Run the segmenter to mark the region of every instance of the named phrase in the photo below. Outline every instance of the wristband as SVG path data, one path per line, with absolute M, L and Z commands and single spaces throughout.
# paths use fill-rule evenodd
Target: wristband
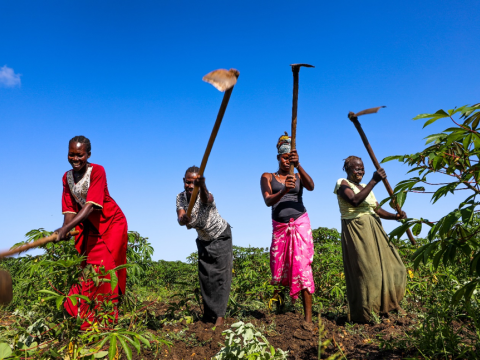
M 299 162 L 296 167 L 295 165 L 295 168 L 298 169 L 301 165 Z

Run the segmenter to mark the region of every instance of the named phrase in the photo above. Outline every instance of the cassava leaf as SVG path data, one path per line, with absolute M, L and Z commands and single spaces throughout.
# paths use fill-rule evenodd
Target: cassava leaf
M 401 208 L 405 202 L 407 196 L 407 192 L 403 191 L 402 191 L 398 193 L 396 199 L 397 203 L 399 206 Z
M 412 231 L 413 235 L 418 236 L 420 234 L 422 227 L 422 223 L 420 222 L 416 224 L 415 224 L 412 229 Z
M 117 351 L 117 337 L 115 334 L 111 334 L 110 339 L 110 344 L 108 352 L 109 360 L 113 360 L 115 358 Z
M 384 158 L 381 162 L 381 163 L 385 163 L 393 160 L 403 161 L 404 157 L 405 156 L 400 155 L 396 155 L 394 156 L 389 156 Z
M 118 339 L 120 342 L 127 358 L 128 360 L 132 360 L 132 351 L 128 344 L 126 342 L 123 335 L 119 335 L 118 338 Z
M 0 360 L 2 360 L 6 358 L 11 356 L 12 352 L 11 348 L 10 347 L 7 343 L 0 343 Z

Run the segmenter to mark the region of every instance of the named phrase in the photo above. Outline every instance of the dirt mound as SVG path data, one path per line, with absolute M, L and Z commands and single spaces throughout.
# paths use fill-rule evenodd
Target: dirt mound
M 336 352 L 341 352 L 349 359 L 402 359 L 407 355 L 399 351 L 389 351 L 381 350 L 379 346 L 381 338 L 387 338 L 396 337 L 403 333 L 415 320 L 408 317 L 399 317 L 394 315 L 387 318 L 379 319 L 377 324 L 351 324 L 342 319 L 336 319 L 329 315 L 322 317 L 323 325 L 327 331 L 327 338 L 332 340 L 330 345 L 322 356 L 324 358 Z M 164 347 L 160 356 L 145 352 L 140 356 L 134 356 L 135 360 L 161 358 L 176 360 L 194 359 L 211 359 L 221 349 L 224 339 L 222 332 L 240 319 L 229 318 L 224 326 L 214 328 L 212 324 L 199 321 L 189 324 L 183 322 L 165 326 L 157 333 L 174 344 L 168 349 Z M 276 315 L 257 311 L 252 318 L 240 320 L 247 322 L 251 322 L 263 333 L 274 347 L 289 351 L 289 359 L 318 360 L 319 324 L 306 324 L 301 314 L 289 313 Z M 157 304 L 155 314 L 160 317 L 165 307 Z

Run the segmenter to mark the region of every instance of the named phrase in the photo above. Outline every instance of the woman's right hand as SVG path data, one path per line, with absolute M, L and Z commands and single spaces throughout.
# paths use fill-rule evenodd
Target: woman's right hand
M 55 242 L 59 242 L 64 240 L 68 240 L 70 238 L 69 234 L 69 230 L 63 227 L 59 229 L 58 228 L 55 232 L 57 233 L 57 238 Z
M 179 221 L 180 225 L 186 225 L 191 222 L 191 217 L 189 217 L 185 212 L 182 216 L 181 214 Z
M 294 175 L 287 175 L 285 182 L 285 187 L 286 193 L 295 188 L 296 184 L 296 180 Z
M 379 168 L 378 170 L 374 172 L 373 176 L 373 180 L 378 183 L 379 182 L 387 178 L 387 176 L 385 170 L 383 168 Z

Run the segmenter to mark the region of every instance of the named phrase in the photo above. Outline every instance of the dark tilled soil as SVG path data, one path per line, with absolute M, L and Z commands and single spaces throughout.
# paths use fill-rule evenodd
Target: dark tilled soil
M 331 343 L 321 356 L 325 358 L 336 352 L 343 353 L 347 359 L 401 359 L 408 355 L 400 351 L 382 351 L 379 347 L 380 337 L 389 338 L 397 337 L 405 332 L 407 328 L 413 324 L 415 320 L 408 316 L 402 317 L 392 315 L 388 318 L 382 318 L 380 324 L 351 324 L 345 323 L 345 319 L 336 320 L 322 317 L 323 326 L 327 332 L 326 338 L 331 339 Z M 174 344 L 170 348 L 164 347 L 160 355 L 147 352 L 134 356 L 135 360 L 166 359 L 178 360 L 195 359 L 211 359 L 221 348 L 224 341 L 223 331 L 228 328 L 239 319 L 229 318 L 224 326 L 213 329 L 213 324 L 198 321 L 191 324 L 180 323 L 173 325 L 165 325 L 158 333 Z M 252 318 L 243 322 L 251 322 L 260 329 L 274 347 L 289 351 L 289 359 L 308 360 L 318 359 L 318 351 L 319 333 L 318 324 L 307 325 L 300 314 L 288 313 L 280 315 L 258 312 Z M 155 304 L 155 310 L 156 316 L 162 315 L 166 308 L 163 304 Z

